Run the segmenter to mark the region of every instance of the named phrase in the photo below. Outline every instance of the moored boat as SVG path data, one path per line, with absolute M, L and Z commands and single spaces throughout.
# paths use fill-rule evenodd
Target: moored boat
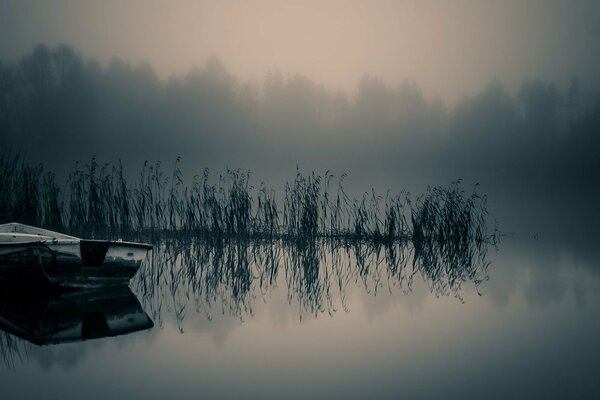
M 67 287 L 96 287 L 126 285 L 135 274 L 152 246 L 148 244 L 131 242 L 94 240 L 83 239 L 44 229 L 17 223 L 0 224 L 0 283 L 9 284 L 42 284 L 47 283 Z

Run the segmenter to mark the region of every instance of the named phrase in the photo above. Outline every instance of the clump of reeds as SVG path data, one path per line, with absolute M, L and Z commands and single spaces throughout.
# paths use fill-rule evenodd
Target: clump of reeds
M 160 164 L 145 163 L 137 181 L 129 184 L 121 162 L 116 166 L 100 165 L 94 156 L 83 168 L 78 163 L 68 177 L 65 189 L 61 190 L 53 174 L 44 172 L 41 166 L 31 167 L 19 157 L 5 153 L 0 158 L 0 220 L 4 222 L 15 221 L 60 230 L 79 235 L 130 238 L 143 236 L 190 235 L 197 237 L 300 240 L 330 238 L 388 243 L 411 240 L 418 249 L 424 248 L 434 242 L 443 243 L 447 246 L 463 246 L 470 241 L 484 241 L 488 236 L 486 225 L 486 199 L 475 191 L 467 195 L 458 181 L 447 187 L 434 187 L 414 201 L 407 193 L 381 196 L 372 191 L 352 200 L 343 189 L 344 174 L 339 181 L 336 194 L 329 191 L 333 175 L 302 174 L 298 169 L 293 181 L 285 185 L 283 207 L 278 206 L 275 191 L 262 183 L 256 191 L 250 182 L 250 173 L 239 170 L 228 170 L 213 181 L 208 170 L 194 177 L 191 186 L 185 185 L 179 157 L 171 174 L 164 174 Z
M 81 235 L 86 234 L 93 236 L 116 236 L 127 235 L 131 230 L 131 206 L 132 198 L 129 187 L 124 176 L 123 168 L 121 162 L 116 166 L 111 166 L 107 164 L 100 166 L 94 156 L 89 163 L 82 170 L 77 163 L 75 169 L 68 177 L 68 205 L 61 213 L 64 226 L 72 233 Z
M 53 176 L 49 176 L 43 177 L 43 170 L 41 166 L 31 166 L 24 162 L 19 154 L 13 155 L 7 151 L 0 155 L 0 219 L 4 222 L 8 222 L 12 220 L 19 221 L 28 224 L 34 224 L 38 225 L 44 223 L 44 216 L 48 222 L 53 220 L 52 216 L 44 214 L 44 210 L 51 211 L 53 207 L 47 207 L 44 203 L 45 197 L 40 197 L 44 194 L 50 196 L 50 201 L 54 201 L 58 194 L 47 191 L 42 194 L 42 188 L 47 184 L 53 184 Z
M 285 198 L 283 214 L 283 225 L 285 228 L 285 233 L 290 237 L 314 237 L 319 234 L 320 219 L 323 215 L 319 206 L 322 198 L 321 177 L 317 176 L 313 173 L 307 176 L 303 176 L 298 170 L 296 176 L 292 184 L 286 184 L 285 191 Z
M 485 196 L 481 196 L 474 190 L 472 194 L 467 196 L 459 181 L 454 182 L 447 188 L 429 188 L 426 194 L 418 198 L 411 210 L 412 238 L 413 242 L 430 241 L 435 241 L 459 245 L 472 240 L 482 241 L 486 233 L 486 222 L 487 212 Z

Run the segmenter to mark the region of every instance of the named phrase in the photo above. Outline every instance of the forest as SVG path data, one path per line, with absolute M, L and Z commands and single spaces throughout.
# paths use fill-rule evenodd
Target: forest
M 551 214 L 585 215 L 586 222 L 600 219 L 589 199 L 598 194 L 597 176 L 600 169 L 600 94 L 572 77 L 566 87 L 539 80 L 525 81 L 514 94 L 497 81 L 493 81 L 479 92 L 452 105 L 424 95 L 416 83 L 408 81 L 393 88 L 375 77 L 363 76 L 354 92 L 332 91 L 305 77 L 273 71 L 260 82 L 241 82 L 216 58 L 209 58 L 203 67 L 191 69 L 186 75 L 160 79 L 149 64 L 135 65 L 115 58 L 106 66 L 66 45 L 50 48 L 40 44 L 18 61 L 0 60 L 0 130 L 3 152 L 24 155 L 24 163 L 56 173 L 58 185 L 64 188 L 69 174 L 94 158 L 100 164 L 123 165 L 130 181 L 136 180 L 145 162 L 162 162 L 165 171 L 170 171 L 174 161 L 180 158 L 184 181 L 189 185 L 209 167 L 214 178 L 228 169 L 252 172 L 254 188 L 263 181 L 283 195 L 285 182 L 292 181 L 298 168 L 307 173 L 346 175 L 345 192 L 357 197 L 373 188 L 379 193 L 398 195 L 404 190 L 423 194 L 429 185 L 445 185 L 462 178 L 466 189 L 479 182 L 482 192 L 489 195 L 491 211 L 499 210 L 498 204 L 545 201 L 560 204 Z

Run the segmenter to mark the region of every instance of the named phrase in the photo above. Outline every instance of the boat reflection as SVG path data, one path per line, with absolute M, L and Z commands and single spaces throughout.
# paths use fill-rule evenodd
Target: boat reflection
M 126 287 L 73 291 L 68 292 L 52 290 L 38 291 L 29 291 L 3 290 L 0 294 L 0 329 L 8 333 L 37 345 L 56 344 L 123 335 L 153 327 L 153 322 L 143 309 L 135 295 Z M 9 339 L 3 341 L 8 343 Z

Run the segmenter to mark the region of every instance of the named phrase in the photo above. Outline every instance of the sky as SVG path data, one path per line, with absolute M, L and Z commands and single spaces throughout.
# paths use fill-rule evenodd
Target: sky
M 341 89 L 352 92 L 364 74 L 378 77 L 392 87 L 406 80 L 417 82 L 425 94 L 451 101 L 476 93 L 493 80 L 500 80 L 513 90 L 524 80 L 539 78 L 565 84 L 575 74 L 586 87 L 600 87 L 600 48 L 596 42 L 600 35 L 600 1 L 513 1 L 449 0 L 427 1 L 182 1 L 61 1 L 0 0 L 0 59 L 14 60 L 27 53 L 39 42 L 51 46 L 62 43 L 70 44 L 85 56 L 107 63 L 115 56 L 135 64 L 148 62 L 162 79 L 185 73 L 195 66 L 203 66 L 208 57 L 217 56 L 229 71 L 243 81 L 261 81 L 269 71 L 279 70 L 288 75 L 302 74 L 331 90 Z

